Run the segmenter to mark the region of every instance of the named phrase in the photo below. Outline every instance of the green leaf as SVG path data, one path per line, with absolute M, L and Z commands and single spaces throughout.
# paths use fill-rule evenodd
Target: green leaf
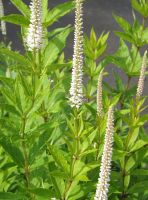
M 45 55 L 44 58 L 44 66 L 47 67 L 47 66 L 52 64 L 58 57 L 59 53 L 62 51 L 65 46 L 65 43 L 68 36 L 72 30 L 71 28 L 67 28 L 67 29 L 63 31 L 57 35 L 52 39 L 48 42 L 48 45 L 45 50 L 44 55 Z
M 30 190 L 30 192 L 38 196 L 43 197 L 45 198 L 43 199 L 48 199 L 54 197 L 55 194 L 54 191 L 49 190 L 44 188 L 38 188 Z
M 54 8 L 50 11 L 48 13 L 44 23 L 46 25 L 44 26 L 49 26 L 53 24 L 55 22 L 60 18 L 68 13 L 74 9 L 74 2 L 72 1 L 71 1 L 64 3 L 60 4 Z
M 94 116 L 96 116 L 96 109 L 92 107 L 92 106 L 87 103 L 84 104 L 84 105 L 87 109 L 87 111 L 88 109 L 90 113 Z
M 107 45 L 106 40 L 108 39 L 109 33 L 109 32 L 105 34 L 104 35 L 104 31 L 97 40 L 96 35 L 93 28 L 91 30 L 90 37 L 89 39 L 86 35 L 84 38 L 84 52 L 86 56 L 89 59 L 86 61 L 89 61 L 93 63 L 93 61 L 98 59 L 104 52 L 106 49 Z M 90 72 L 88 72 L 88 74 L 93 72 L 94 71 L 93 68 L 93 64 L 90 70 Z M 91 65 L 90 63 L 89 65 Z
M 24 16 L 29 17 L 30 15 L 30 11 L 27 5 L 21 0 L 11 0 L 11 1 L 17 8 Z
M 130 186 L 130 190 L 129 188 L 128 193 L 132 194 L 135 193 L 142 193 L 146 191 L 147 191 L 148 187 L 148 181 L 141 181 L 137 183 L 133 185 L 132 186 L 131 188 Z
M 131 0 L 132 7 L 137 11 L 143 16 L 146 18 L 148 17 L 148 2 L 146 1 L 139 1 L 139 2 L 136 0 Z
M 44 22 L 47 16 L 48 12 L 48 0 L 42 0 L 42 18 L 43 22 Z
M 8 192 L 0 192 L 0 200 L 23 200 L 27 199 L 23 197 L 25 196 L 21 194 L 20 193 L 18 194 L 16 194 Z
M 94 163 L 85 164 L 85 163 L 79 160 L 76 160 L 75 165 L 75 167 L 73 173 L 75 179 L 77 179 L 78 175 L 80 177 L 82 175 L 87 175 L 88 172 L 98 167 L 99 165 L 99 164 L 94 162 Z
M 91 128 L 86 131 L 83 131 L 82 134 L 83 137 L 84 135 L 83 143 L 81 145 L 81 151 L 82 153 L 89 149 L 91 144 L 92 144 L 92 142 L 96 136 L 97 134 L 97 129 L 93 130 Z M 91 132 L 91 134 L 89 134 L 86 138 L 86 134 L 90 133 L 89 132 L 90 130 Z
M 90 181 L 90 180 L 87 176 L 83 174 L 84 175 L 80 175 L 76 176 L 75 180 L 77 181 L 81 181 L 86 182 Z
M 30 86 L 27 82 L 27 81 L 24 76 L 20 73 L 19 72 L 19 77 L 18 75 L 21 85 L 22 85 L 24 90 L 26 94 L 26 96 L 29 96 L 27 97 L 31 96 L 31 93 Z
M 97 50 L 95 57 L 95 59 L 99 58 L 104 52 L 106 50 L 107 44 L 104 45 Z
M 148 169 L 137 169 L 132 172 L 131 171 L 131 175 L 140 176 L 148 176 Z
M 16 14 L 11 14 L 0 18 L 1 20 L 14 24 L 26 27 L 28 27 L 29 23 L 29 20 L 22 15 Z
M 131 25 L 124 19 L 123 18 L 116 15 L 113 15 L 116 21 L 121 28 L 125 31 L 129 31 L 131 29 Z
M 122 39 L 127 41 L 131 43 L 135 43 L 135 42 L 132 36 L 130 35 L 132 34 L 120 32 L 119 31 L 115 31 L 115 34 L 121 38 Z
M 63 170 L 65 172 L 69 173 L 69 165 L 67 161 L 64 156 L 63 152 L 56 147 L 54 146 L 49 146 L 49 150 L 55 161 Z
M 138 140 L 133 147 L 130 152 L 137 151 L 137 150 L 142 148 L 147 145 L 148 145 L 148 141 L 140 140 Z
M 15 146 L 11 143 L 5 138 L 4 137 L 1 141 L 0 139 L 0 143 L 4 150 L 10 155 L 14 162 L 20 166 L 21 167 L 25 166 L 24 165 L 24 158 L 22 153 L 19 148 Z
M 124 19 L 116 16 L 116 20 L 120 27 L 122 27 L 122 28 L 124 32 L 122 32 L 116 31 L 115 34 L 117 35 L 122 39 L 127 41 L 133 44 L 137 47 L 142 47 L 143 45 L 147 44 L 147 40 L 148 41 L 145 37 L 147 33 L 146 33 L 144 29 L 143 31 L 143 25 L 141 25 L 135 18 L 133 25 L 128 24 Z
M 148 120 L 148 114 L 144 114 L 146 115 L 142 115 L 139 120 L 139 122 L 143 124 L 147 122 Z
M 144 43 L 148 43 L 148 28 L 146 28 L 143 30 L 142 37 L 142 39 L 146 42 Z
M 128 142 L 128 146 L 130 150 L 132 148 L 130 147 L 134 147 L 132 146 L 136 144 L 135 143 L 138 137 L 139 133 L 139 128 L 135 128 L 132 132 L 132 134 Z
M 125 151 L 117 150 L 118 149 L 113 149 L 113 159 L 111 160 L 115 161 L 119 160 L 122 167 L 123 169 L 124 165 L 124 162 L 123 161 L 125 157 L 126 153 Z
M 131 156 L 126 163 L 125 169 L 127 173 L 136 163 L 136 161 L 134 157 L 132 156 Z
M 128 48 L 124 41 L 122 40 L 120 40 L 120 44 L 119 48 L 116 53 L 112 56 L 110 58 L 111 63 L 115 64 L 116 66 L 120 68 L 126 73 L 129 71 L 128 69 L 130 61 L 129 52 Z M 128 64 L 128 68 L 127 66 Z
M 96 48 L 97 39 L 96 36 L 94 29 L 95 28 L 92 28 L 90 34 L 90 42 L 93 48 Z
M 119 101 L 121 96 L 121 94 L 118 94 L 114 96 L 111 101 L 111 105 L 115 106 Z
M 6 111 L 14 114 L 18 116 L 20 116 L 20 114 L 16 109 L 14 106 L 4 103 L 0 103 L 0 108 L 5 110 Z
M 71 25 L 68 25 L 68 26 L 60 28 L 55 28 L 57 29 L 51 30 L 51 31 L 47 33 L 47 37 L 50 38 L 51 38 L 60 33 L 66 30 L 66 29 L 71 27 Z
M 21 55 L 17 52 L 15 52 L 5 48 L 0 48 L 0 53 L 6 55 L 10 57 L 16 61 L 22 64 L 23 65 L 30 65 L 30 63 L 25 57 Z
M 135 48 L 135 45 L 132 45 L 132 47 L 130 51 L 129 51 L 128 47 L 125 42 L 121 39 L 119 48 L 116 53 L 112 56 L 110 56 L 110 62 L 114 64 L 125 72 L 128 76 L 132 76 L 134 72 L 135 73 L 139 73 L 140 68 L 141 64 L 141 57 L 136 46 Z
M 76 181 L 74 182 L 73 182 L 70 188 L 66 197 L 67 198 L 65 199 L 72 200 L 76 199 L 74 200 L 79 199 L 85 199 L 81 197 L 84 197 L 85 193 L 82 189 L 80 185 L 79 185 L 77 181 Z M 88 189 L 87 191 L 89 191 Z
M 47 132 L 43 133 L 39 136 L 38 142 L 34 143 L 33 146 L 30 151 L 29 155 L 29 159 L 30 165 L 33 164 L 33 163 L 35 159 L 39 154 L 44 146 L 45 146 L 49 139 L 51 135 L 49 132 L 49 129 Z
M 115 144 L 117 145 L 118 149 L 121 149 L 122 151 L 123 147 L 123 142 L 120 136 L 116 133 L 114 135 Z
M 80 154 L 79 153 L 79 157 L 81 157 L 85 156 L 89 154 L 91 154 L 97 151 L 97 149 L 90 149 L 92 150 L 87 150 L 83 152 Z
M 62 172 L 59 170 L 55 170 L 51 172 L 50 171 L 50 175 L 54 177 L 58 177 L 66 179 L 64 178 L 67 177 L 68 179 L 67 173 L 63 172 Z
M 52 64 L 48 67 L 48 71 L 50 74 L 51 71 L 60 70 L 65 69 L 63 68 L 71 69 L 72 63 L 73 62 L 70 62 L 66 63 L 62 63 L 58 64 L 54 63 L 56 64 Z
M 130 175 L 126 175 L 124 179 L 124 187 L 127 188 L 128 188 L 130 181 Z
M 123 83 L 122 80 L 122 79 L 119 74 L 115 73 L 114 74 L 114 78 L 116 83 L 116 87 L 118 91 L 119 92 L 123 92 L 125 88 Z
M 14 84 L 14 80 L 13 79 L 2 76 L 0 76 L 0 82 L 1 80 L 3 84 L 5 84 L 10 87 Z
M 56 199 L 60 199 L 60 198 L 62 195 L 65 189 L 65 184 L 63 178 L 62 179 L 58 177 L 54 178 L 51 176 L 51 179 L 54 187 L 55 193 L 54 197 L 58 198 Z

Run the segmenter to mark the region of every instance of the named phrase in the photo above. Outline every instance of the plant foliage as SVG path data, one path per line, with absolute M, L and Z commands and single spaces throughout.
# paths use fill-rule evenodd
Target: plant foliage
M 120 42 L 119 47 L 115 53 L 111 55 L 106 55 L 107 41 L 110 34 L 103 32 L 99 37 L 92 28 L 89 36 L 84 35 L 84 74 L 85 80 L 84 93 L 85 101 L 80 109 L 71 108 L 69 104 L 69 92 L 71 76 L 72 61 L 65 59 L 64 50 L 67 43 L 67 39 L 73 30 L 71 25 L 64 27 L 59 27 L 49 32 L 47 28 L 55 23 L 59 19 L 73 10 L 75 6 L 74 1 L 68 1 L 48 10 L 48 0 L 42 0 L 42 22 L 44 30 L 44 45 L 41 51 L 35 55 L 27 50 L 24 42 L 24 54 L 11 49 L 11 44 L 1 43 L 0 48 L 0 133 L 0 200 L 45 200 L 49 199 L 66 200 L 89 200 L 94 198 L 103 148 L 107 117 L 107 111 L 111 105 L 115 107 L 115 120 L 113 154 L 111 176 L 108 198 L 110 200 L 148 200 L 148 136 L 146 133 L 146 123 L 148 119 L 148 115 L 142 112 L 146 110 L 146 97 L 135 100 L 136 90 L 136 85 L 130 84 L 134 77 L 138 77 L 140 73 L 142 58 L 140 49 L 148 44 L 148 28 L 145 23 L 148 17 L 148 0 L 132 0 L 131 3 L 133 9 L 140 14 L 143 20 L 142 24 L 134 17 L 132 25 L 123 18 L 117 15 L 113 15 L 115 20 L 121 29 L 121 31 L 115 31 L 115 35 L 119 36 Z M 15 7 L 19 10 L 20 14 L 12 14 L 1 17 L 1 20 L 21 26 L 22 41 L 24 40 L 29 23 L 30 9 L 22 0 L 10 0 Z M 102 69 L 104 69 L 103 76 L 107 77 L 111 75 L 115 82 L 114 86 L 103 80 L 103 115 L 101 118 L 97 116 L 96 94 L 98 77 Z M 122 70 L 128 81 L 125 83 L 117 72 L 116 68 Z M 113 63 L 115 71 L 114 74 L 109 74 L 106 67 Z

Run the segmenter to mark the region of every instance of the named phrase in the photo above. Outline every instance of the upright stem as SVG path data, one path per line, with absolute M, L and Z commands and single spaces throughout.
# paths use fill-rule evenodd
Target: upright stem
M 28 115 L 34 105 L 35 97 L 35 77 L 36 61 L 36 53 L 34 52 L 33 64 L 32 69 L 31 77 L 32 89 L 32 101 L 31 105 L 28 110 L 27 110 L 22 114 L 21 127 L 20 131 L 21 143 L 23 153 L 24 157 L 24 171 L 25 181 L 27 189 L 29 189 L 30 185 L 30 176 L 29 178 L 30 174 L 29 163 L 29 158 L 27 150 L 26 140 L 26 138 L 27 140 L 25 131 L 26 127 L 26 124 L 28 119 Z M 34 195 L 30 194 L 31 199 L 34 199 Z
M 126 170 L 125 170 L 127 159 L 129 159 L 130 155 L 129 157 L 127 156 L 125 156 L 124 159 L 124 165 L 122 171 L 122 179 L 123 185 L 122 189 L 123 188 L 121 196 L 121 200 L 125 200 L 126 199 L 128 195 L 126 194 L 124 185 L 126 174 Z M 125 151 L 129 151 L 129 143 L 134 132 L 133 125 L 134 124 L 130 124 L 129 127 L 128 133 L 125 141 Z M 134 105 L 133 104 L 134 108 L 134 112 L 133 115 L 129 116 L 133 119 L 131 121 L 135 122 L 134 121 L 136 117 L 137 119 L 138 115 L 137 104 L 137 99 Z
M 101 120 L 104 120 L 99 116 L 97 116 L 97 122 L 98 132 L 97 145 L 96 159 L 96 162 L 98 160 L 99 156 L 99 150 L 101 139 Z
M 25 161 L 24 166 L 24 172 L 26 183 L 26 187 L 29 188 L 29 162 L 28 157 L 26 144 L 25 139 L 26 141 L 25 132 L 26 122 L 27 120 L 25 115 L 22 119 L 22 125 L 20 133 L 21 134 L 21 138 L 22 142 L 21 143 L 24 157 Z
M 71 186 L 73 182 L 74 172 L 76 162 L 79 158 L 79 154 L 80 148 L 79 150 L 80 145 L 80 141 L 79 128 L 79 110 L 78 112 L 77 107 L 74 111 L 75 125 L 76 125 L 75 130 L 76 130 L 75 139 L 76 144 L 75 147 L 75 151 L 71 158 L 70 171 L 70 176 L 67 182 L 63 196 L 62 200 L 66 200 L 67 198 L 66 199 L 67 193 L 68 193 Z
M 128 77 L 126 88 L 126 90 L 127 92 L 130 86 L 130 83 L 132 78 L 129 76 Z
M 130 85 L 132 78 L 132 77 L 128 75 L 127 78 L 127 83 L 125 87 L 125 92 L 127 92 L 130 86 Z M 140 48 L 138 46 L 137 48 L 135 58 L 133 61 L 131 68 L 131 73 L 133 71 L 135 64 L 138 54 Z M 125 99 L 125 96 L 123 96 L 120 101 L 121 109 L 123 108 Z

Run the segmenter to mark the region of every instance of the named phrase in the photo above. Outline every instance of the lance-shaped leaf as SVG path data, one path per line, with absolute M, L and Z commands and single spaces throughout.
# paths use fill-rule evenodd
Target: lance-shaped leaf
M 35 188 L 37 189 L 32 189 L 29 191 L 39 197 L 42 197 L 38 199 L 41 199 L 39 200 L 48 199 L 53 199 L 51 198 L 55 195 L 54 191 L 49 190 L 44 188 Z
M 48 12 L 48 0 L 42 0 L 42 12 L 43 10 L 42 14 L 42 18 L 43 22 L 44 22 L 47 16 Z
M 23 56 L 17 52 L 12 51 L 6 48 L 0 48 L 0 53 L 8 56 L 13 59 L 15 60 L 13 61 L 16 61 L 22 65 L 25 65 L 26 66 L 30 65 L 30 62 Z
M 64 172 L 69 173 L 69 165 L 65 157 L 64 156 L 63 152 L 56 147 L 54 146 L 49 146 L 49 150 L 55 161 L 63 170 Z
M 114 16 L 113 14 L 114 18 L 120 27 L 125 31 L 130 31 L 130 29 L 132 29 L 131 25 L 123 18 L 119 16 L 115 15 Z
M 16 194 L 9 192 L 0 192 L 0 200 L 23 200 L 21 199 L 25 200 L 26 199 L 24 195 L 19 193 L 17 194 Z
M 148 18 L 148 5 L 147 1 L 139 1 L 139 2 L 136 0 L 131 0 L 132 7 L 137 11 L 143 16 L 146 18 L 147 16 Z
M 26 27 L 29 25 L 29 20 L 22 15 L 18 14 L 9 14 L 11 15 L 7 15 L 1 18 L 0 19 L 7 22 L 18 25 Z
M 44 26 L 49 26 L 53 24 L 55 22 L 60 18 L 68 13 L 74 9 L 74 2 L 72 1 L 71 1 L 64 3 L 60 4 L 54 8 L 50 11 L 48 13 L 44 23 L 46 25 Z
M 29 17 L 30 15 L 30 11 L 27 5 L 21 0 L 11 0 L 12 4 L 14 4 L 17 8 L 24 16 Z
M 49 139 L 51 135 L 49 132 L 49 130 L 46 132 L 41 134 L 39 137 L 38 141 L 36 143 L 34 142 L 33 146 L 30 151 L 29 155 L 30 165 L 33 164 L 33 163 L 35 159 L 40 153 L 43 147 L 45 146 Z M 45 123 L 44 126 L 46 125 L 47 126 Z
M 19 148 L 15 146 L 11 143 L 9 141 L 8 142 L 6 138 L 2 138 L 4 139 L 0 140 L 0 143 L 4 150 L 9 154 L 12 159 L 18 166 L 23 167 L 24 165 L 24 158 L 22 153 Z
M 44 54 L 45 52 L 44 61 L 44 66 L 46 67 L 54 62 L 58 57 L 58 56 L 65 46 L 65 43 L 68 36 L 72 30 L 72 28 L 68 27 L 67 29 L 58 34 L 52 39 L 48 42 L 48 46 L 46 48 Z

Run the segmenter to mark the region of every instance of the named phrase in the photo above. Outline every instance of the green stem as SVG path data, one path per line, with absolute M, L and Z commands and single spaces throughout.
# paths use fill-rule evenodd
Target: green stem
M 132 72 L 135 66 L 136 61 L 138 54 L 138 53 L 140 49 L 140 47 L 136 46 L 137 50 L 136 48 L 136 54 L 131 68 L 131 72 Z
M 25 161 L 24 166 L 24 172 L 26 184 L 26 187 L 29 188 L 29 183 L 30 185 L 29 180 L 29 164 L 27 150 L 26 144 L 25 139 L 26 141 L 25 132 L 26 123 L 27 121 L 26 117 L 25 115 L 22 119 L 22 125 L 20 133 L 21 137 L 21 141 L 22 141 L 21 143 L 24 157 Z
M 127 83 L 125 87 L 125 92 L 124 90 L 125 94 L 129 89 L 132 78 L 131 76 L 127 75 Z M 138 53 L 140 49 L 141 48 L 137 47 L 135 58 L 133 61 L 131 68 L 131 73 L 133 71 L 136 61 L 138 54 Z M 124 106 L 124 104 L 126 97 L 126 95 L 122 96 L 122 97 L 120 101 L 121 110 Z
M 127 92 L 130 86 L 130 84 L 132 77 L 128 76 L 127 84 L 126 86 L 126 90 Z
M 22 114 L 21 127 L 20 131 L 21 143 L 23 153 L 24 157 L 24 170 L 25 182 L 27 190 L 29 190 L 30 186 L 30 176 L 29 178 L 30 174 L 29 163 L 29 158 L 27 150 L 26 140 L 26 138 L 27 140 L 25 131 L 26 127 L 26 124 L 28 119 L 28 115 L 34 105 L 35 97 L 35 76 L 36 60 L 35 62 L 36 57 L 36 53 L 34 51 L 34 60 L 32 68 L 31 79 L 33 91 L 32 89 L 32 103 L 30 107 L 27 111 Z M 29 197 L 32 199 L 34 199 L 34 195 L 29 193 Z
M 124 164 L 121 174 L 122 172 L 122 189 L 121 200 L 124 200 L 125 198 L 125 190 L 124 186 L 125 178 L 125 169 L 126 163 L 126 159 L 124 157 Z
M 122 172 L 122 173 L 123 188 L 121 196 L 121 200 L 125 200 L 127 197 L 127 193 L 126 195 L 124 185 L 126 174 L 126 169 L 125 171 L 126 163 L 127 160 L 125 156 L 124 161 L 124 166 Z M 129 128 L 129 129 L 125 142 L 125 150 L 128 151 L 129 149 L 129 143 L 133 134 L 134 129 L 133 128 L 133 124 L 131 124 Z M 135 107 L 133 115 L 133 118 L 131 115 L 130 118 L 131 116 L 133 120 L 132 121 L 136 120 L 134 119 L 138 117 L 137 105 L 137 101 L 135 105 L 132 106 L 136 106 Z M 130 157 L 129 155 L 128 159 Z
M 98 132 L 97 145 L 96 159 L 96 162 L 99 158 L 99 150 L 101 138 L 101 120 L 104 120 L 99 116 L 97 116 L 97 122 Z
M 131 139 L 133 133 L 133 129 L 131 128 L 130 127 L 126 140 L 126 150 L 128 150 L 128 146 Z
M 71 158 L 70 171 L 70 176 L 66 184 L 65 190 L 63 196 L 62 200 L 66 200 L 67 198 L 66 199 L 67 194 L 69 191 L 74 180 L 73 181 L 74 175 L 74 171 L 76 162 L 79 158 L 79 151 L 80 143 L 79 128 L 79 112 L 76 108 L 74 111 L 75 123 L 76 127 L 75 128 L 76 132 L 75 137 L 76 146 L 75 144 L 75 151 L 74 156 L 73 154 Z

